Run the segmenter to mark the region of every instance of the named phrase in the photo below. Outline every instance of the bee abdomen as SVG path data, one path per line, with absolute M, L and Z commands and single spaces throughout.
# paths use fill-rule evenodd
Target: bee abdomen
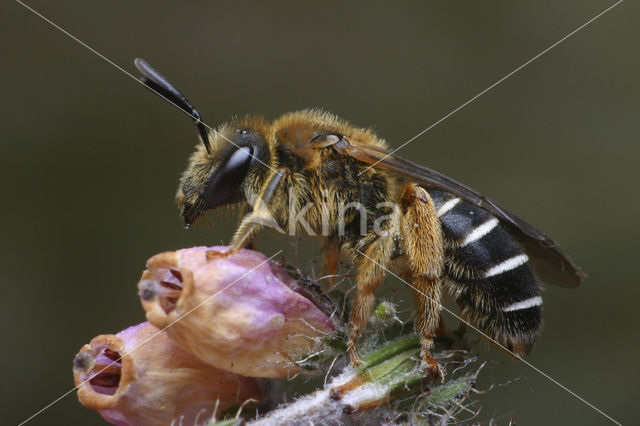
M 494 216 L 482 209 L 443 191 L 430 190 L 442 227 L 446 242 L 445 282 L 461 308 L 466 319 L 510 349 L 520 354 L 529 353 L 542 326 L 542 300 L 539 286 L 529 263 L 529 258 L 518 241 L 505 230 Z

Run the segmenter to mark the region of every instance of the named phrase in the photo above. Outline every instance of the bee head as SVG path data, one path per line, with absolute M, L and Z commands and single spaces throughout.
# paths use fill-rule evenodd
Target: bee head
M 181 179 L 177 195 L 177 201 L 181 212 L 181 216 L 187 226 L 191 225 L 204 211 L 220 206 L 240 202 L 243 198 L 252 199 L 254 194 L 258 194 L 269 167 L 270 155 L 264 134 L 267 129 L 262 119 L 249 117 L 235 124 L 222 126 L 219 130 L 209 132 L 199 113 L 184 95 L 166 78 L 142 59 L 138 58 L 133 62 L 143 76 L 139 79 L 147 88 L 187 113 L 194 121 L 202 144 L 197 146 Z
M 241 127 L 225 125 L 219 131 L 210 133 L 211 146 L 209 151 L 202 145 L 197 146 L 180 181 L 176 198 L 182 219 L 188 227 L 206 211 L 218 207 L 252 200 L 260 191 L 268 175 L 270 155 L 266 140 L 259 128 Z

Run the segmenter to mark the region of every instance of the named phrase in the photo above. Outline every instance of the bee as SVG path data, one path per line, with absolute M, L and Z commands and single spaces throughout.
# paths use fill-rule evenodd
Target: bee
M 523 357 L 531 351 L 542 325 L 542 298 L 538 281 L 575 288 L 586 275 L 548 236 L 483 195 L 437 172 L 390 153 L 386 142 L 369 129 L 358 127 L 327 112 L 315 109 L 288 113 L 272 121 L 256 116 L 246 116 L 222 125 L 214 131 L 207 131 L 197 111 L 181 92 L 142 59 L 135 59 L 145 85 L 181 108 L 194 119 L 200 139 L 180 180 L 177 197 L 181 217 L 188 227 L 208 210 L 231 204 L 245 205 L 246 212 L 231 241 L 230 254 L 251 243 L 255 233 L 269 221 L 293 234 L 306 233 L 324 236 L 327 274 L 336 273 L 340 256 L 349 258 L 357 270 L 355 295 L 350 316 L 347 347 L 352 365 L 361 364 L 355 345 L 368 320 L 374 303 L 374 294 L 383 282 L 387 270 L 397 271 L 412 285 L 416 311 L 416 328 L 421 342 L 421 357 L 430 374 L 442 376 L 443 372 L 430 353 L 438 331 L 443 295 L 452 296 L 460 307 L 462 317 L 513 353 Z

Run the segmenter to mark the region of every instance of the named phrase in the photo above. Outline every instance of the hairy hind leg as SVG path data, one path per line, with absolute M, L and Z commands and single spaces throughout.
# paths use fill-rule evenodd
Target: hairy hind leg
M 428 367 L 430 375 L 444 376 L 444 372 L 438 364 L 436 360 L 431 357 L 430 351 L 433 347 L 433 339 L 437 332 L 440 324 L 441 296 L 442 288 L 441 277 L 443 272 L 444 260 L 443 239 L 441 227 L 433 202 L 427 191 L 415 184 L 410 183 L 405 186 L 401 201 L 403 215 L 401 225 L 401 230 L 409 267 L 406 276 L 413 287 L 413 291 L 416 308 L 416 327 L 419 334 L 421 346 L 421 357 L 424 364 Z

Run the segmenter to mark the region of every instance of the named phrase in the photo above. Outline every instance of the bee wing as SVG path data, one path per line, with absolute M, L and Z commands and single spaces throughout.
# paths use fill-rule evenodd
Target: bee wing
M 337 150 L 358 160 L 372 165 L 376 167 L 388 170 L 419 183 L 451 193 L 489 212 L 500 220 L 506 227 L 523 245 L 531 260 L 532 265 L 536 273 L 542 281 L 552 284 L 567 287 L 576 287 L 586 275 L 570 258 L 561 251 L 557 243 L 541 231 L 526 222 L 480 193 L 438 172 L 406 160 L 375 146 L 348 142 L 343 139 L 333 145 Z

